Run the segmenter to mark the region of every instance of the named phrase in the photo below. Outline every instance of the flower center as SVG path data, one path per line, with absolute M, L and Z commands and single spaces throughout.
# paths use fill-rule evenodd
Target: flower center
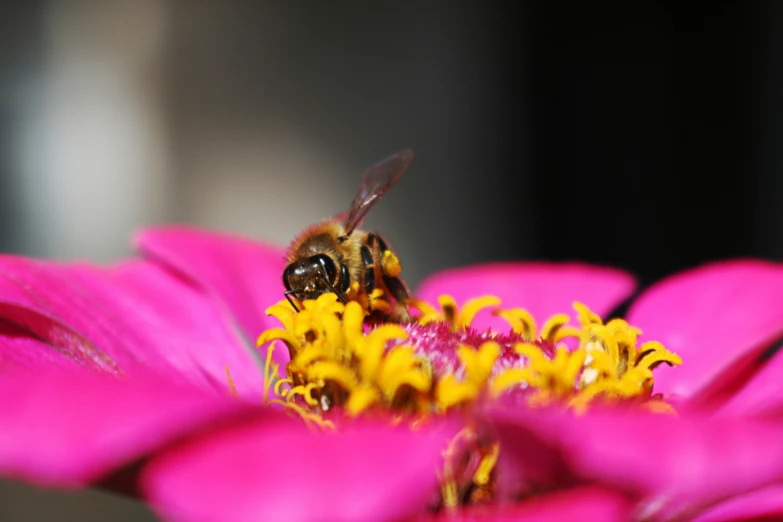
M 496 308 L 501 300 L 490 296 L 471 299 L 459 307 L 451 296 L 440 296 L 438 308 L 415 299 L 410 302 L 421 313 L 412 323 L 366 325 L 367 308 L 354 301 L 343 304 L 330 292 L 316 300 L 305 301 L 299 314 L 284 300 L 266 310 L 283 325 L 263 332 L 257 340 L 258 347 L 277 339 L 287 346 L 290 356 L 284 379 L 270 362 L 274 343 L 268 349 L 265 377 L 267 389 L 272 385 L 277 399 L 264 399 L 290 410 L 307 422 L 334 429 L 341 416 L 388 415 L 394 423 L 406 417 L 421 421 L 453 411 L 466 411 L 493 402 L 532 407 L 556 403 L 581 414 L 593 403 L 630 402 L 654 411 L 674 413 L 674 409 L 653 392 L 653 371 L 658 364 L 681 365 L 681 359 L 653 340 L 637 345 L 641 331 L 619 318 L 605 323 L 582 303 L 574 303 L 577 326 L 571 325 L 568 314 L 558 314 L 546 320 L 540 330 L 527 310 Z M 445 453 L 441 497 L 445 508 L 491 499 L 495 480 L 495 465 L 500 449 L 495 441 L 481 440 L 468 428 L 455 438 Z M 509 333 L 477 330 L 470 326 L 477 313 L 490 308 L 509 323 Z

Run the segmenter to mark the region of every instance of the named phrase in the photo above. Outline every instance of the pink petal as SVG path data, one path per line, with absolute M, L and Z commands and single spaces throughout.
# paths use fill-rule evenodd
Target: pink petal
M 753 260 L 742 260 L 711 264 L 681 273 L 659 282 L 643 293 L 629 311 L 628 320 L 644 332 L 643 340 L 657 340 L 682 357 L 684 363 L 678 367 L 661 366 L 655 371 L 655 390 L 690 398 L 697 394 L 718 393 L 707 388 L 731 383 L 738 374 L 743 372 L 749 359 L 757 357 L 770 341 L 783 333 L 783 307 L 777 305 L 783 298 L 783 265 Z
M 70 487 L 89 484 L 116 468 L 139 458 L 181 437 L 206 426 L 212 427 L 253 410 L 249 404 L 201 392 L 194 388 L 176 385 L 151 375 L 123 379 L 104 375 L 48 369 L 36 373 L 4 371 L 0 380 L 0 427 L 0 473 L 46 485 Z
M 214 303 L 189 286 L 175 279 L 161 267 L 139 260 L 115 267 L 111 274 L 120 291 L 121 303 L 128 306 L 121 314 L 130 318 L 128 326 L 143 338 L 139 345 L 152 346 L 152 352 L 143 352 L 149 365 L 166 364 L 167 375 L 178 374 L 190 376 L 190 381 L 196 381 L 196 374 L 206 377 L 210 384 L 225 392 L 228 382 L 224 371 L 228 365 L 234 385 L 244 400 L 257 400 L 263 392 L 263 364 L 253 347 L 245 345 L 239 332 L 232 330 L 231 322 Z M 120 303 L 115 300 L 112 304 L 119 307 Z
M 733 419 L 712 419 L 704 417 L 675 418 L 667 415 L 636 412 L 616 408 L 612 410 L 592 410 L 582 417 L 554 409 L 536 411 L 494 412 L 492 418 L 507 457 L 514 460 L 504 465 L 519 469 L 533 468 L 540 475 L 547 471 L 551 477 L 562 472 L 562 466 L 566 466 L 571 474 L 584 480 L 596 480 L 605 484 L 647 495 L 669 497 L 672 504 L 702 505 L 760 487 L 783 479 L 783 424 Z M 549 454 L 547 459 L 532 460 L 528 455 Z
M 183 226 L 144 229 L 136 235 L 135 244 L 146 256 L 171 268 L 221 300 L 234 316 L 247 338 L 253 343 L 260 333 L 266 329 L 280 326 L 276 319 L 266 316 L 265 311 L 271 305 L 283 299 L 282 273 L 285 267 L 283 250 L 246 239 L 218 232 L 211 232 Z M 285 364 L 289 356 L 284 349 L 275 352 L 277 363 Z
M 0 256 L 0 319 L 10 322 L 47 343 L 57 347 L 60 351 L 85 368 L 116 373 L 120 371 L 118 363 L 113 354 L 105 352 L 93 342 L 106 340 L 101 322 L 91 325 L 90 311 L 99 309 L 68 276 L 67 270 L 57 264 L 11 256 Z M 84 331 L 93 334 L 90 340 L 82 334 L 82 326 Z
M 490 263 L 442 271 L 426 279 L 415 292 L 415 296 L 437 306 L 437 298 L 443 294 L 452 295 L 460 307 L 470 298 L 486 295 L 494 295 L 502 300 L 501 307 L 508 308 L 522 307 L 532 314 L 540 328 L 549 317 L 559 313 L 566 313 L 574 317 L 573 302 L 580 301 L 600 315 L 606 314 L 631 294 L 636 284 L 632 276 L 619 270 L 576 263 Z M 472 324 L 479 329 L 491 328 L 499 331 L 509 331 L 508 323 L 483 311 Z
M 422 521 L 426 520 L 447 522 L 492 521 L 557 522 L 570 522 L 576 520 L 611 522 L 625 522 L 631 519 L 631 506 L 628 499 L 619 492 L 597 487 L 585 486 L 535 497 L 513 504 L 486 505 L 469 508 L 454 513 L 442 512 L 435 516 L 416 519 Z
M 773 415 L 783 413 L 783 352 L 778 351 L 740 390 L 736 391 L 715 414 L 723 416 L 758 416 Z
M 235 522 L 265 520 L 373 521 L 394 520 L 422 512 L 437 490 L 437 471 L 441 465 L 441 454 L 454 430 L 415 431 L 374 424 L 344 426 L 336 433 L 316 433 L 297 421 L 287 419 L 279 422 L 255 422 L 232 428 L 173 450 L 152 463 L 142 477 L 142 487 L 154 508 L 168 520 L 230 520 Z
M 30 336 L 29 332 L 13 324 L 0 321 L 0 374 L 10 371 L 18 371 L 25 369 L 30 372 L 46 367 L 55 367 L 72 371 L 84 370 L 76 361 L 61 352 L 58 348 Z
M 736 497 L 710 508 L 695 518 L 692 522 L 724 522 L 747 521 L 752 519 L 775 520 L 783 519 L 783 485 L 776 484 L 771 486 Z
M 132 373 L 139 368 L 159 371 L 173 380 L 186 380 L 205 388 L 227 392 L 225 368 L 229 364 L 238 389 L 245 398 L 260 397 L 263 380 L 252 350 L 242 345 L 239 337 L 232 332 L 220 310 L 209 298 L 156 265 L 141 261 L 130 262 L 111 269 L 104 269 L 85 263 L 66 265 L 11 256 L 0 256 L 0 318 L 12 322 L 59 350 L 84 367 L 114 373 Z

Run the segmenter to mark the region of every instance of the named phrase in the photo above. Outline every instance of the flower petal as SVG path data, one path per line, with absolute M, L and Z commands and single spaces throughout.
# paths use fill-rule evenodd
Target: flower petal
M 247 398 L 260 396 L 263 380 L 251 349 L 243 347 L 239 337 L 229 330 L 229 325 L 217 306 L 206 296 L 154 264 L 142 261 L 129 262 L 109 270 L 84 263 L 66 265 L 12 256 L 0 256 L 0 318 L 14 324 L 54 347 L 84 367 L 116 374 L 134 372 L 138 369 L 152 369 L 165 374 L 172 380 L 186 380 L 203 388 L 227 392 L 226 365 L 230 365 L 237 389 Z
M 757 416 L 774 415 L 783 413 L 783 351 L 778 350 L 741 389 L 735 391 L 727 401 L 717 410 L 716 415 L 723 416 Z
M 636 284 L 632 276 L 619 270 L 577 263 L 489 263 L 443 271 L 426 279 L 415 293 L 416 297 L 431 303 L 437 303 L 438 295 L 447 294 L 455 298 L 458 305 L 462 306 L 468 299 L 483 295 L 493 295 L 499 297 L 503 308 L 522 307 L 532 314 L 540 328 L 548 318 L 558 313 L 568 313 L 573 316 L 573 301 L 581 301 L 599 315 L 605 315 L 632 293 Z M 501 318 L 483 312 L 474 319 L 472 325 L 479 329 L 491 328 L 500 331 L 509 331 L 508 324 Z
M 741 260 L 710 264 L 678 274 L 663 280 L 646 290 L 629 310 L 628 321 L 642 330 L 645 339 L 659 341 L 683 358 L 683 364 L 678 367 L 659 367 L 655 373 L 656 391 L 691 398 L 718 384 L 733 382 L 749 358 L 756 358 L 769 342 L 783 333 L 783 307 L 775 305 L 783 300 L 783 265 L 753 260 Z
M 295 420 L 287 419 L 279 422 L 255 422 L 232 428 L 172 450 L 152 463 L 142 476 L 142 488 L 154 508 L 167 520 L 229 520 L 233 521 L 280 520 L 358 520 L 393 520 L 422 512 L 438 488 L 436 475 L 449 434 L 439 430 L 414 432 L 401 427 L 373 424 L 343 425 L 337 433 L 316 433 Z
M 74 487 L 91 483 L 114 469 L 137 459 L 174 440 L 205 426 L 211 427 L 240 415 L 245 415 L 254 408 L 246 403 L 200 392 L 196 388 L 177 385 L 153 375 L 135 376 L 131 379 L 60 370 L 49 368 L 36 371 L 3 371 L 0 381 L 0 427 L 0 473 L 50 486 Z
M 504 448 L 519 446 L 523 440 L 529 447 L 523 452 L 506 451 L 515 469 L 524 469 L 542 465 L 525 457 L 538 451 L 551 456 L 544 463 L 557 472 L 555 455 L 567 466 L 571 474 L 584 480 L 594 480 L 641 494 L 667 497 L 672 504 L 702 505 L 757 488 L 783 479 L 783 423 L 760 422 L 747 419 L 713 419 L 699 416 L 676 418 L 668 415 L 634 412 L 617 407 L 610 410 L 592 410 L 582 416 L 552 409 L 537 411 L 494 412 L 491 416 Z
M 126 305 L 119 316 L 128 318 L 128 326 L 142 338 L 143 346 L 149 346 L 152 350 L 143 352 L 150 364 L 158 364 L 160 358 L 165 359 L 168 376 L 187 375 L 190 381 L 197 381 L 196 374 L 205 377 L 211 385 L 225 392 L 228 383 L 225 373 L 228 366 L 234 387 L 244 400 L 259 399 L 263 393 L 263 380 L 262 363 L 254 347 L 246 345 L 240 332 L 232 331 L 230 321 L 216 304 L 189 286 L 177 280 L 159 266 L 143 261 L 131 261 L 115 267 L 110 275 L 119 288 L 120 295 L 112 302 L 112 306 Z
M 284 269 L 284 250 L 231 235 L 182 226 L 143 229 L 134 237 L 137 248 L 148 257 L 163 264 L 181 274 L 216 297 L 231 311 L 248 340 L 254 342 L 261 332 L 278 325 L 277 321 L 265 315 L 266 308 L 283 299 L 282 273 Z M 288 361 L 288 355 L 284 349 L 276 352 L 276 362 L 284 364 Z
M 732 498 L 707 510 L 695 518 L 692 522 L 735 522 L 751 520 L 774 520 L 783 519 L 783 484 L 777 484 Z
M 631 519 L 631 505 L 628 499 L 617 491 L 593 486 L 584 486 L 530 498 L 518 503 L 480 506 L 469 508 L 455 512 L 441 512 L 437 516 L 415 519 L 422 522 L 426 520 L 448 522 L 459 522 L 497 520 L 509 520 L 529 522 L 539 521 L 546 522 L 563 522 L 577 520 L 609 522 L 625 522 Z
M 64 354 L 56 347 L 30 336 L 30 333 L 14 324 L 0 321 L 0 373 L 25 369 L 32 372 L 44 367 L 53 367 L 75 371 L 84 370 L 82 366 L 73 359 Z

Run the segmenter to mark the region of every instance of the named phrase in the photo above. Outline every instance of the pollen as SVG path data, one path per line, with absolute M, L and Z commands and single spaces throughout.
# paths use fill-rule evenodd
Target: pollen
M 381 258 L 381 264 L 385 274 L 391 277 L 397 277 L 401 273 L 402 269 L 400 262 L 398 258 L 395 253 L 390 250 L 385 250 Z
M 261 333 L 256 345 L 267 348 L 264 401 L 281 406 L 315 428 L 338 429 L 341 416 L 385 415 L 394 423 L 402 418 L 431 419 L 455 410 L 471 416 L 484 406 L 507 397 L 530 408 L 557 405 L 580 414 L 597 404 L 627 403 L 646 410 L 663 414 L 677 414 L 663 396 L 653 394 L 655 369 L 661 364 L 680 365 L 681 358 L 656 341 L 639 342 L 643 332 L 619 318 L 605 322 L 581 302 L 573 303 L 574 314 L 560 313 L 539 322 L 524 308 L 499 308 L 500 298 L 484 295 L 458 305 L 452 296 L 440 296 L 437 306 L 412 298 L 410 303 L 420 314 L 407 324 L 367 322 L 372 306 L 350 299 L 345 305 L 329 292 L 315 300 L 305 301 L 298 313 L 284 300 L 266 310 L 279 321 L 281 326 Z M 492 499 L 497 478 L 497 461 L 503 450 L 494 439 L 481 438 L 467 427 L 445 452 L 439 506 L 445 508 Z M 471 326 L 475 316 L 485 310 L 508 322 L 508 332 L 482 331 Z M 273 340 L 283 343 L 291 356 L 283 377 L 272 363 Z M 382 292 L 367 298 L 385 302 Z

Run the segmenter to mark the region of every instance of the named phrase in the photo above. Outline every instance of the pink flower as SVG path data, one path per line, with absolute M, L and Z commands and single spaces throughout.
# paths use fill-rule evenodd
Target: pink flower
M 0 473 L 47 486 L 70 488 L 96 484 L 139 495 L 169 520 L 345 520 L 452 519 L 447 513 L 428 514 L 427 509 L 441 490 L 442 451 L 466 417 L 451 415 L 417 430 L 372 415 L 343 420 L 334 434 L 316 431 L 263 401 L 275 393 L 266 386 L 273 363 L 283 368 L 289 357 L 280 349 L 269 362 L 252 346 L 257 335 L 280 324 L 265 311 L 282 299 L 282 251 L 238 238 L 185 228 L 144 230 L 136 240 L 143 257 L 106 268 L 83 263 L 67 264 L 0 256 L 0 388 L 5 399 L 0 407 Z M 682 366 L 655 368 L 655 392 L 669 395 L 680 416 L 643 412 L 631 405 L 591 406 L 583 416 L 555 407 L 491 407 L 476 409 L 469 418 L 500 441 L 499 473 L 539 488 L 516 502 L 498 492 L 496 502 L 464 508 L 464 517 L 570 521 L 575 513 L 586 519 L 623 520 L 642 515 L 716 521 L 771 516 L 783 512 L 783 425 L 780 420 L 783 361 L 768 350 L 783 331 L 783 266 L 742 259 L 714 264 L 676 275 L 644 291 L 629 309 L 627 321 L 683 358 Z M 414 294 L 428 303 L 447 293 L 461 306 L 474 296 L 495 295 L 506 308 L 521 306 L 540 319 L 569 310 L 576 299 L 603 317 L 634 291 L 634 279 L 620 271 L 578 264 L 524 264 L 508 263 L 445 271 L 425 281 Z M 500 317 L 481 311 L 470 321 L 474 330 L 509 328 Z M 226 367 L 240 401 L 232 396 Z

